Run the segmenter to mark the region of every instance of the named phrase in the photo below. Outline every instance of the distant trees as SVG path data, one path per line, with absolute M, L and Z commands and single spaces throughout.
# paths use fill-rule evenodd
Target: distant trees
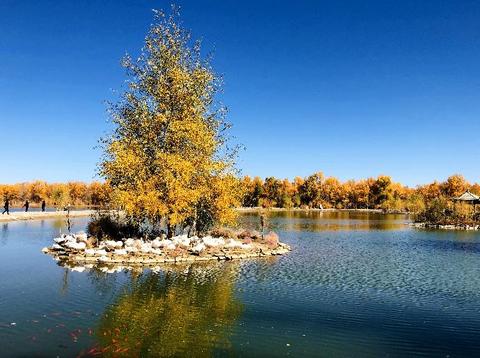
M 49 183 L 42 181 L 35 181 L 30 183 L 4 184 L 0 184 L 0 200 L 10 199 L 13 206 L 22 204 L 26 200 L 38 204 L 45 200 L 48 206 L 53 206 L 62 207 L 68 204 L 79 206 L 92 206 L 103 207 L 107 206 L 110 200 L 111 187 L 106 183 L 94 182 L 88 184 L 81 182 L 55 183 Z
M 280 180 L 270 176 L 264 180 L 258 177 L 252 179 L 246 176 L 241 180 L 244 193 L 243 200 L 243 206 L 249 207 L 312 208 L 366 209 L 382 209 L 386 211 L 405 211 L 416 212 L 422 210 L 435 199 L 447 199 L 460 195 L 468 189 L 475 193 L 480 194 L 480 184 L 469 184 L 461 175 L 455 174 L 442 183 L 435 182 L 415 188 L 410 188 L 393 181 L 391 177 L 383 175 L 376 178 L 369 178 L 364 180 L 340 182 L 336 177 L 325 177 L 323 173 L 317 172 L 305 178 L 296 177 L 292 183 L 288 179 Z
M 460 175 L 452 175 L 443 182 L 436 182 L 411 188 L 394 181 L 389 176 L 382 176 L 357 181 L 353 180 L 342 182 L 332 177 L 326 177 L 319 172 L 304 178 L 296 177 L 293 181 L 269 177 L 264 180 L 258 177 L 253 178 L 246 176 L 240 179 L 233 177 L 217 179 L 213 177 L 205 194 L 205 200 L 198 203 L 198 214 L 203 210 L 207 213 L 214 211 L 216 216 L 231 216 L 231 206 L 256 207 L 302 208 L 328 208 L 351 209 L 382 209 L 386 211 L 397 211 L 420 212 L 428 209 L 432 218 L 448 206 L 452 207 L 451 198 L 462 194 L 466 189 L 480 196 L 480 184 L 470 184 Z M 109 205 L 112 188 L 107 183 L 95 182 L 88 184 L 76 182 L 50 184 L 42 181 L 36 181 L 31 183 L 0 184 L 0 198 L 8 198 L 15 204 L 20 204 L 27 199 L 34 203 L 38 203 L 45 199 L 48 205 L 86 205 L 105 206 Z M 469 210 L 456 204 L 458 210 Z M 219 206 L 208 206 L 220 202 Z M 232 202 L 231 195 L 236 199 Z M 225 209 L 225 212 L 218 212 Z

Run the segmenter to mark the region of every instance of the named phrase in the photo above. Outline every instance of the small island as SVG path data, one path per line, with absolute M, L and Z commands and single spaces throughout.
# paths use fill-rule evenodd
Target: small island
M 428 204 L 425 209 L 415 214 L 412 226 L 420 228 L 442 229 L 453 230 L 480 230 L 480 214 L 476 209 L 476 205 L 480 204 L 480 197 L 467 190 L 462 194 L 452 198 L 450 200 L 444 197 L 439 197 L 432 200 Z
M 103 153 L 97 171 L 109 186 L 110 208 L 94 217 L 88 226 L 88 233 L 68 234 L 55 239 L 55 244 L 42 250 L 62 261 L 95 264 L 120 264 L 142 266 L 166 262 L 224 260 L 285 254 L 291 249 L 280 241 L 274 232 L 264 235 L 265 226 L 262 218 L 262 233 L 240 229 L 236 231 L 222 228 L 236 225 L 237 210 L 242 198 L 241 184 L 235 164 L 239 145 L 232 143 L 228 131 L 230 124 L 225 120 L 226 108 L 219 102 L 218 95 L 221 88 L 221 77 L 214 72 L 208 59 L 204 59 L 199 41 L 192 40 L 189 32 L 180 26 L 177 9 L 173 8 L 170 15 L 155 11 L 155 21 L 147 35 L 139 57 L 135 60 L 127 55 L 122 62 L 128 76 L 127 85 L 118 101 L 110 106 L 112 132 L 100 140 Z
M 109 240 L 99 241 L 83 232 L 75 234 L 66 234 L 54 239 L 54 244 L 50 247 L 42 249 L 44 253 L 50 254 L 64 265 L 81 270 L 86 267 L 120 265 L 124 268 L 143 266 L 153 266 L 163 263 L 172 263 L 193 262 L 215 260 L 229 260 L 280 255 L 291 251 L 288 245 L 280 243 L 276 234 L 271 232 L 263 236 L 258 232 L 245 230 L 240 231 L 226 230 L 217 230 L 204 237 L 181 235 L 176 236 L 169 239 L 164 236 L 152 240 L 127 238 L 122 240 Z

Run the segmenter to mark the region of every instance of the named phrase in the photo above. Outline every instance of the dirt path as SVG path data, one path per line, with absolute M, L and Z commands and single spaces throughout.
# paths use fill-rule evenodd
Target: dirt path
M 0 215 L 0 222 L 18 221 L 27 220 L 34 220 L 56 218 L 65 218 L 67 213 L 66 211 L 57 211 L 53 212 L 10 212 L 9 216 L 8 214 Z M 90 210 L 79 210 L 75 211 L 70 211 L 70 218 L 81 217 L 86 217 L 91 215 L 96 211 Z

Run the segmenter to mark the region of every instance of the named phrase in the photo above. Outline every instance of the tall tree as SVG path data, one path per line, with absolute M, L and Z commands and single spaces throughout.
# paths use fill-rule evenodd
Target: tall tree
M 214 73 L 208 61 L 202 58 L 200 41 L 192 41 L 190 34 L 180 26 L 177 9 L 173 8 L 171 14 L 167 16 L 162 12 L 155 12 L 156 21 L 151 27 L 138 60 L 134 61 L 128 56 L 122 61 L 129 77 L 128 87 L 119 103 L 112 106 L 111 113 L 114 129 L 111 135 L 103 139 L 105 152 L 99 168 L 101 175 L 108 180 L 113 189 L 112 198 L 130 217 L 138 222 L 146 220 L 156 225 L 166 218 L 170 236 L 175 225 L 196 222 L 201 208 L 203 217 L 208 217 L 211 222 L 225 223 L 233 218 L 232 210 L 240 198 L 239 191 L 233 189 L 235 150 L 230 150 L 227 145 L 229 124 L 225 121 L 226 108 L 216 105 L 216 96 L 221 84 L 220 78 Z

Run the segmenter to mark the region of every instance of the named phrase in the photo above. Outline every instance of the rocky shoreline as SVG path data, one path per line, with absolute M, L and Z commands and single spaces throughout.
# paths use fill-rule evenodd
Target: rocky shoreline
M 287 245 L 279 242 L 277 236 L 271 233 L 265 236 L 265 240 L 253 240 L 249 238 L 242 240 L 230 238 L 207 236 L 201 238 L 196 236 L 179 235 L 169 239 L 157 237 L 153 240 L 134 239 L 130 238 L 116 241 L 108 240 L 98 242 L 81 231 L 76 234 L 64 235 L 54 239 L 54 244 L 50 247 L 43 248 L 42 252 L 52 255 L 54 259 L 81 271 L 80 267 L 92 268 L 97 265 L 125 265 L 133 267 L 145 267 L 165 263 L 188 263 L 215 260 L 232 260 L 282 255 L 287 253 L 292 249 Z
M 471 225 L 467 224 L 441 224 L 427 223 L 423 222 L 421 223 L 410 223 L 409 225 L 416 228 L 432 229 L 451 230 L 456 230 L 473 231 L 480 230 L 480 224 L 475 224 Z

